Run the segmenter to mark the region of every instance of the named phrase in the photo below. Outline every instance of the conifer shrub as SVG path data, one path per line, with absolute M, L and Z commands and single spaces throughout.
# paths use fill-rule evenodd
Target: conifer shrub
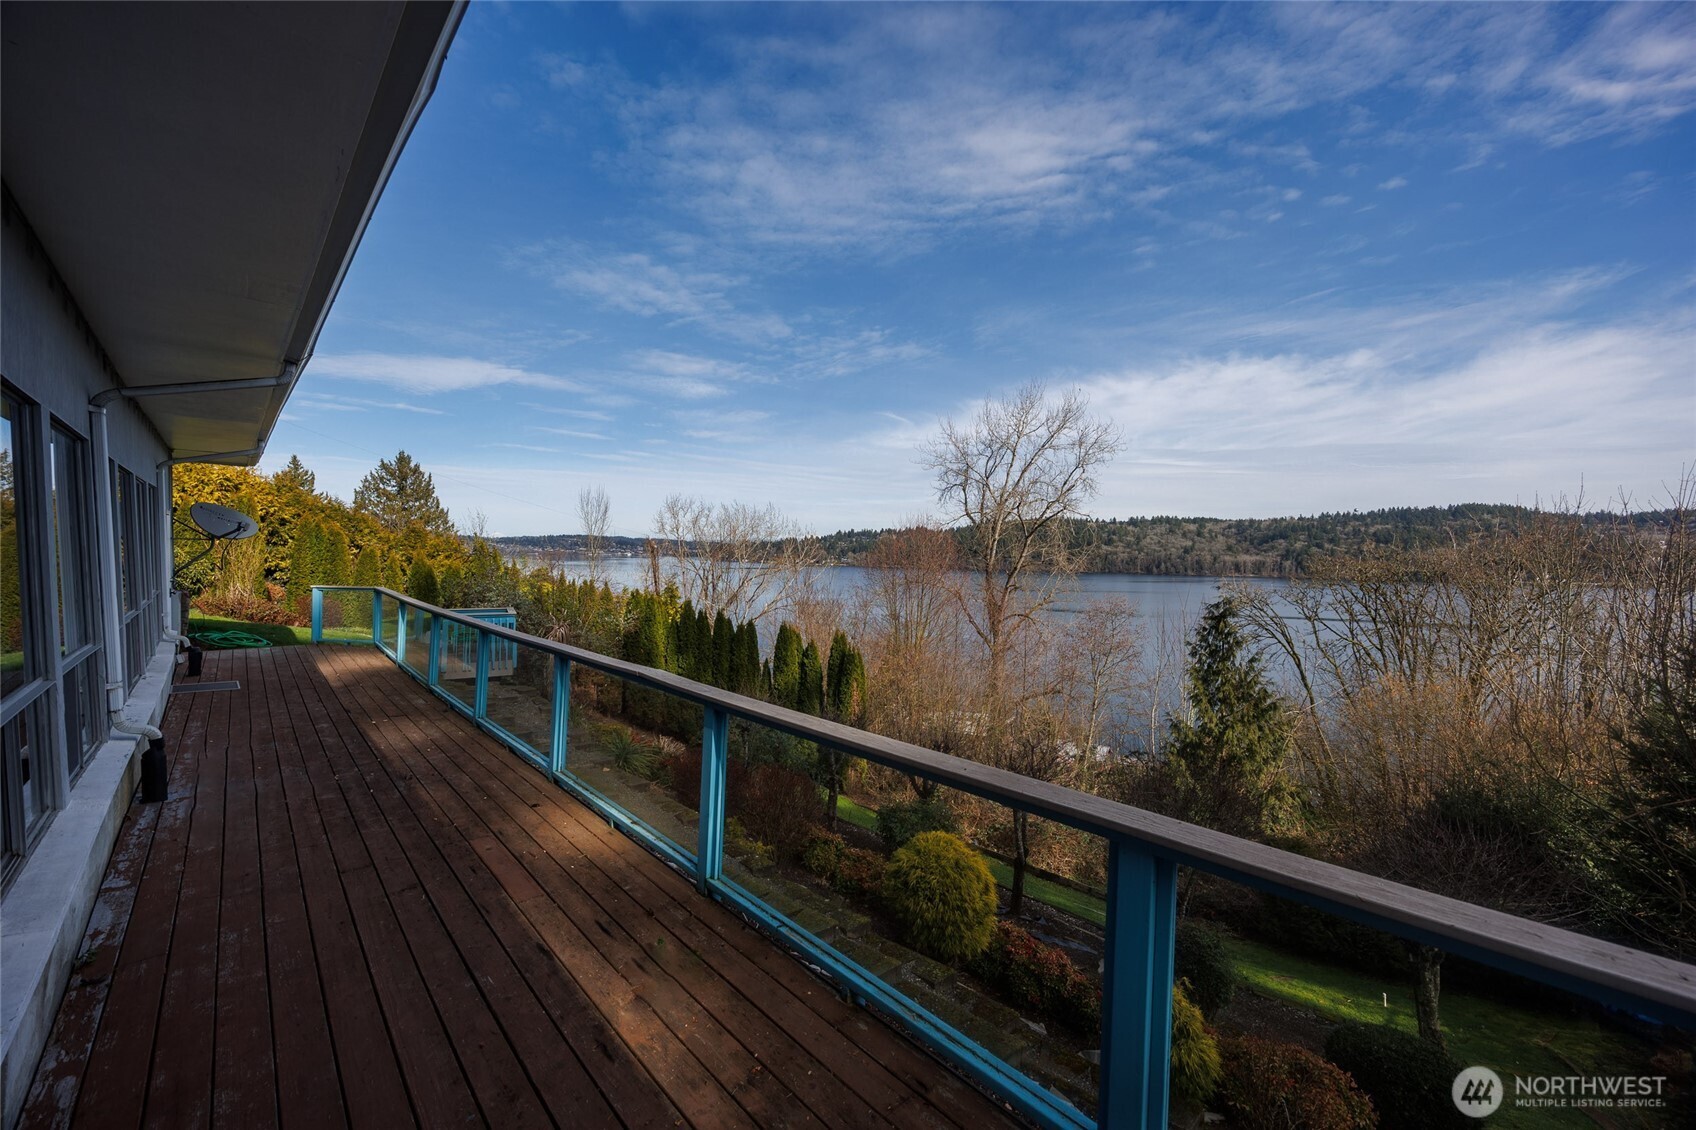
M 1101 1013 L 1100 988 L 1079 969 L 1062 948 L 1040 941 L 1024 929 L 1005 920 L 999 920 L 989 946 L 967 967 L 971 973 L 998 990 L 1009 1003 L 1090 1037 L 1099 1032 Z
M 884 871 L 882 890 L 885 903 L 902 926 L 909 943 L 926 954 L 945 962 L 967 961 L 984 952 L 994 936 L 997 897 L 995 881 L 985 861 L 960 838 L 944 831 L 921 832 L 893 855 Z
M 1207 1028 L 1201 1011 L 1191 1000 L 1183 984 L 1174 985 L 1172 997 L 1172 1022 L 1170 1064 L 1170 1084 L 1172 1096 L 1182 1103 L 1197 1106 L 1207 1103 L 1214 1094 L 1222 1075 L 1221 1053 L 1214 1037 Z
M 1190 984 L 1189 997 L 1207 1018 L 1213 1018 L 1231 1002 L 1240 978 L 1226 948 L 1224 938 L 1219 928 L 1204 922 L 1187 919 L 1179 921 L 1176 932 L 1175 976 Z
M 1299 1046 L 1243 1035 L 1224 1035 L 1217 1040 L 1223 1068 L 1215 1097 L 1233 1126 L 1246 1130 L 1371 1130 L 1380 1124 L 1372 1102 L 1344 1070 Z
M 934 831 L 958 833 L 958 821 L 946 802 L 936 799 L 889 803 L 877 813 L 877 832 L 887 851 L 893 853 L 921 833 Z
M 426 604 L 440 605 L 440 590 L 437 576 L 434 570 L 427 561 L 420 560 L 413 563 L 407 577 L 405 591 L 407 595 Z
M 1356 1084 L 1370 1097 L 1385 1130 L 1460 1127 L 1470 1124 L 1452 1102 L 1451 1087 L 1461 1066 L 1434 1042 L 1381 1024 L 1350 1022 L 1338 1026 L 1326 1040 L 1325 1058 L 1351 1076 Z

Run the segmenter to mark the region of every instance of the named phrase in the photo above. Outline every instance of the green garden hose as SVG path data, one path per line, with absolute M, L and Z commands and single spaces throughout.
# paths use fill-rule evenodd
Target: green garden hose
M 253 648 L 267 648 L 272 646 L 270 641 L 262 637 L 248 633 L 234 630 L 216 630 L 192 633 L 191 639 L 218 649 Z

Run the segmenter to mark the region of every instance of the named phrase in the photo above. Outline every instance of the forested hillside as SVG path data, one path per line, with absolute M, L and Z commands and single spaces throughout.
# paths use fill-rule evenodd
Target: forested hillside
M 1304 575 L 1311 559 L 1320 554 L 1358 555 L 1370 548 L 1414 549 L 1463 541 L 1477 534 L 1503 532 L 1524 526 L 1538 511 L 1509 504 L 1469 504 L 1445 507 L 1397 508 L 1272 519 L 1230 519 L 1166 516 L 1142 518 L 1080 520 L 1069 524 L 1068 538 L 1082 571 L 1132 574 L 1290 577 Z M 819 538 L 824 559 L 836 564 L 859 564 L 885 530 L 862 529 L 836 532 Z M 573 534 L 496 539 L 506 549 L 572 557 L 578 553 L 581 538 Z M 641 555 L 643 542 L 634 538 L 608 538 L 611 554 Z M 1645 512 L 1632 516 L 1637 524 L 1649 530 L 1666 521 L 1661 512 Z M 1616 515 L 1597 513 L 1588 521 L 1616 520 Z

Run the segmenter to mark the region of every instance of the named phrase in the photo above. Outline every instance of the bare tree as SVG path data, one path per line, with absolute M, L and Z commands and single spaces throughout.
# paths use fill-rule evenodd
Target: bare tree
M 584 533 L 584 555 L 588 565 L 588 578 L 592 584 L 599 585 L 602 579 L 603 564 L 605 556 L 605 540 L 609 530 L 610 518 L 610 501 L 605 490 L 598 486 L 584 487 L 579 491 L 578 510 Z
M 1086 763 L 1092 762 L 1112 712 L 1128 700 L 1142 651 L 1142 633 L 1133 603 L 1120 595 L 1087 605 L 1064 624 L 1058 642 L 1061 691 L 1081 740 L 1081 754 Z
M 723 611 L 734 620 L 757 619 L 781 607 L 802 573 L 820 561 L 819 543 L 770 504 L 762 508 L 739 502 L 714 504 L 702 499 L 675 493 L 666 498 L 655 517 L 655 533 L 674 565 L 673 578 L 682 596 L 710 612 Z
M 940 436 L 924 450 L 924 463 L 935 472 L 937 495 L 947 521 L 962 524 L 966 563 L 976 579 L 975 592 L 963 605 L 969 624 L 983 646 L 988 664 L 986 687 L 989 701 L 999 713 L 1007 709 L 1005 670 L 1012 636 L 1031 623 L 1052 600 L 1052 577 L 1071 568 L 1065 542 L 1065 520 L 1082 515 L 1082 503 L 1096 492 L 1096 473 L 1122 446 L 1117 429 L 1089 413 L 1087 398 L 1075 389 L 1052 401 L 1041 384 L 1032 383 L 1007 399 L 987 401 L 970 423 L 945 422 Z M 1031 580 L 1040 569 L 1046 572 L 1044 581 Z

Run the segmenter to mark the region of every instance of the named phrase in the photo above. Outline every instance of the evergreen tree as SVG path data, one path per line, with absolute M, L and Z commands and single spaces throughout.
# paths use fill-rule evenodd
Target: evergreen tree
M 406 592 L 408 570 L 399 553 L 392 551 L 385 557 L 382 586 L 396 592 Z
M 780 625 L 775 641 L 771 662 L 772 699 L 778 705 L 790 708 L 797 708 L 801 674 L 801 659 L 803 649 L 800 634 L 786 622 Z
M 272 482 L 279 487 L 292 488 L 310 494 L 315 492 L 315 473 L 306 467 L 297 455 L 291 455 L 287 465 L 272 476 Z
M 1606 912 L 1656 948 L 1684 962 L 1696 957 L 1696 806 L 1690 799 L 1696 796 L 1696 642 L 1686 640 L 1664 674 L 1656 673 L 1628 726 L 1614 735 L 1625 755 L 1624 771 L 1604 795 L 1608 820 L 1599 822 L 1598 849 L 1594 854 L 1602 876 L 1612 882 L 1605 896 Z
M 838 630 L 833 637 L 826 675 L 826 689 L 825 700 L 829 715 L 836 720 L 855 725 L 859 724 L 864 705 L 867 678 L 864 662 L 860 652 L 850 644 L 844 632 Z
M 734 676 L 735 650 L 735 630 L 727 615 L 721 609 L 714 618 L 712 629 L 713 651 L 713 685 L 728 689 Z
M 676 664 L 678 672 L 688 678 L 700 680 L 699 648 L 696 613 L 691 601 L 685 600 L 681 606 L 678 618 L 675 624 L 676 648 Z
M 436 495 L 431 476 L 403 450 L 392 460 L 381 460 L 376 468 L 365 476 L 356 490 L 353 501 L 353 509 L 370 514 L 384 529 L 401 531 L 416 523 L 432 533 L 449 536 L 455 533 L 450 517 Z
M 475 603 L 465 598 L 465 577 L 458 564 L 450 564 L 442 570 L 438 580 L 444 607 L 453 608 L 476 607 Z
M 817 647 L 809 641 L 803 650 L 800 658 L 798 687 L 796 695 L 795 709 L 805 713 L 816 715 L 820 714 L 824 705 L 823 664 Z
M 825 704 L 827 714 L 835 720 L 858 725 L 863 710 L 866 680 L 866 673 L 862 656 L 849 642 L 845 633 L 839 630 L 833 636 L 825 677 Z M 837 816 L 838 800 L 852 759 L 845 751 L 821 746 L 817 760 L 815 776 L 827 791 L 825 817 L 828 826 L 833 826 Z
M 1260 657 L 1247 653 L 1247 643 L 1235 621 L 1236 609 L 1230 596 L 1207 605 L 1190 646 L 1186 685 L 1191 717 L 1171 719 L 1166 766 L 1181 815 L 1188 820 L 1234 834 L 1261 835 L 1274 830 L 1291 795 L 1282 774 L 1291 739 L 1291 722 L 1286 708 L 1266 679 Z
M 325 583 L 324 576 L 329 548 L 327 536 L 322 526 L 314 521 L 307 521 L 297 527 L 288 559 L 288 573 L 286 589 L 289 600 L 296 604 L 309 595 L 313 585 Z
M 433 568 L 427 561 L 421 559 L 414 562 L 408 574 L 405 585 L 405 594 L 426 604 L 439 605 L 441 596 L 438 578 Z
M 760 659 L 758 632 L 755 623 L 751 620 L 743 623 L 736 633 L 736 677 L 733 689 L 738 693 L 751 696 L 759 695 Z
M 349 563 L 348 540 L 346 534 L 338 525 L 328 527 L 320 578 L 316 584 L 347 585 L 350 581 L 351 568 Z

